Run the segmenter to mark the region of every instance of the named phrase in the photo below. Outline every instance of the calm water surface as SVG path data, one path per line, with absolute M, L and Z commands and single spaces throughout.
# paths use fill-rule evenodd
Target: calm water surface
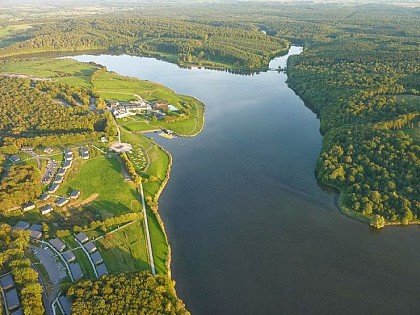
M 366 225 L 347 218 L 340 214 L 335 205 L 336 194 L 323 191 L 318 185 L 314 175 L 315 164 L 321 147 L 318 119 L 286 85 L 286 74 L 269 72 L 246 76 L 202 69 L 182 69 L 172 64 L 154 59 L 126 56 L 92 56 L 84 55 L 74 58 L 81 61 L 93 61 L 121 74 L 162 83 L 181 93 L 195 96 L 206 104 L 206 124 L 202 133 L 194 138 L 167 140 L 161 138 L 155 139 L 173 154 L 174 162 L 170 181 L 161 198 L 160 209 L 172 248 L 172 270 L 178 294 L 193 314 L 370 314 L 374 313 L 397 314 L 420 313 L 420 229 L 416 226 L 405 228 L 387 228 L 381 231 L 373 231 Z M 272 61 L 272 67 L 286 64 L 286 56 Z M 293 47 L 289 54 L 299 53 L 301 48 Z

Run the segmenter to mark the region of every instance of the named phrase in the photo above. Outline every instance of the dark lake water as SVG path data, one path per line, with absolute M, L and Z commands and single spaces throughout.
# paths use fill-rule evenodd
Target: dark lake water
M 182 69 L 172 64 L 154 59 L 126 56 L 83 56 L 74 57 L 81 61 L 95 61 L 120 74 L 159 82 L 181 93 L 197 97 L 206 104 L 206 123 L 203 132 L 195 138 L 155 139 L 173 154 L 174 162 L 170 181 L 160 200 L 160 212 L 165 223 L 172 250 L 172 273 L 178 294 L 193 314 L 420 314 L 420 229 L 416 226 L 401 228 L 388 228 L 375 232 L 366 225 L 343 216 L 335 206 L 336 195 L 322 190 L 315 179 L 314 170 L 322 139 L 317 118 L 286 84 L 286 73 L 269 72 L 246 76 L 204 69 Z M 272 61 L 272 66 L 285 65 L 286 56 Z M 299 53 L 301 48 L 293 47 L 289 53 Z

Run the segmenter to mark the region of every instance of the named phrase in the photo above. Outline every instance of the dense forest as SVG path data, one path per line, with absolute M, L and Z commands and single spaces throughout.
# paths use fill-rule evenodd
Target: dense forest
M 89 99 L 95 96 L 92 91 L 85 88 L 71 87 L 67 85 L 48 81 L 40 81 L 34 82 L 29 79 L 12 77 L 0 77 L 0 140 L 2 145 L 0 149 L 3 153 L 16 153 L 22 145 L 39 145 L 48 140 L 50 145 L 79 141 L 87 138 L 98 137 L 100 133 L 107 132 L 115 135 L 115 129 L 110 114 L 98 114 L 88 109 Z
M 317 165 L 318 178 L 324 183 L 338 188 L 341 193 L 340 204 L 343 210 L 350 214 L 354 211 L 369 219 L 372 225 L 378 227 L 383 226 L 385 222 L 406 224 L 420 221 L 420 148 L 418 139 L 420 115 L 420 83 L 419 79 L 420 67 L 419 40 L 403 38 L 356 38 L 355 37 L 313 44 L 302 55 L 291 58 L 288 65 L 288 82 L 315 112 L 319 114 L 321 121 L 321 130 L 324 134 L 323 149 Z
M 178 20 L 161 18 L 117 18 L 111 16 L 106 18 L 69 20 L 35 25 L 25 33 L 26 40 L 0 50 L 0 56 L 9 56 L 18 54 L 38 52 L 107 49 L 119 53 L 156 56 L 183 64 L 204 65 L 218 67 L 224 67 L 225 62 L 238 68 L 255 69 L 266 68 L 272 57 L 286 52 L 289 46 L 288 42 L 282 39 L 266 35 L 257 30 L 249 31 L 200 24 Z
M 163 275 L 152 276 L 149 272 L 142 272 L 140 273 L 134 273 L 114 275 L 107 275 L 95 281 L 86 281 L 80 282 L 70 288 L 67 293 L 73 300 L 72 310 L 74 315 L 113 314 L 129 315 L 148 314 L 189 314 L 181 300 L 178 299 L 175 293 L 173 282 Z

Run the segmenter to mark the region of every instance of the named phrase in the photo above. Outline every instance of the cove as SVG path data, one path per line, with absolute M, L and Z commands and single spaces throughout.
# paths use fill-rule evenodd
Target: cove
M 322 143 L 318 119 L 286 84 L 287 74 L 272 71 L 249 75 L 241 75 L 205 69 L 184 69 L 169 63 L 150 58 L 102 55 L 98 56 L 84 55 L 71 58 L 81 61 L 94 61 L 120 74 L 159 82 L 181 93 L 194 96 L 206 104 L 205 123 L 203 131 L 197 137 L 168 140 L 154 137 L 173 155 L 171 178 L 160 200 L 159 210 L 165 225 L 172 249 L 172 276 L 176 283 L 177 293 L 193 314 L 295 314 L 416 313 L 420 308 L 420 301 L 415 297 L 420 290 L 420 250 L 420 233 L 418 226 L 400 227 L 388 227 L 379 231 L 372 230 L 366 225 L 346 217 L 336 208 L 336 194 L 322 190 L 313 174 Z M 288 55 L 274 59 L 269 67 L 284 66 L 289 55 L 300 53 L 300 48 L 292 47 Z

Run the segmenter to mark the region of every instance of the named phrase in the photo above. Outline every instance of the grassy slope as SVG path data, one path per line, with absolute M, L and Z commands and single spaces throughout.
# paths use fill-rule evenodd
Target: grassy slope
M 92 75 L 96 70 L 97 68 L 87 63 L 82 63 L 69 59 L 48 59 L 40 58 L 40 59 L 15 62 L 11 61 L 6 63 L 5 65 L 0 68 L 1 72 L 13 74 L 21 74 L 35 77 L 48 78 L 64 83 L 75 86 L 80 86 L 91 87 L 90 79 Z
M 108 269 L 112 273 L 126 272 L 150 270 L 144 230 L 143 221 L 139 221 L 119 231 L 114 233 L 108 238 L 104 238 L 97 242 L 96 243 L 99 247 Z
M 60 188 L 57 193 L 61 195 L 66 195 L 73 190 L 81 190 L 83 195 L 80 197 L 84 199 L 94 194 L 100 194 L 90 205 L 97 209 L 104 218 L 116 215 L 119 215 L 133 211 L 137 212 L 141 210 L 141 205 L 133 183 L 125 182 L 121 172 L 121 166 L 117 156 L 113 155 L 109 157 L 102 156 L 88 160 L 76 160 L 64 183 Z

